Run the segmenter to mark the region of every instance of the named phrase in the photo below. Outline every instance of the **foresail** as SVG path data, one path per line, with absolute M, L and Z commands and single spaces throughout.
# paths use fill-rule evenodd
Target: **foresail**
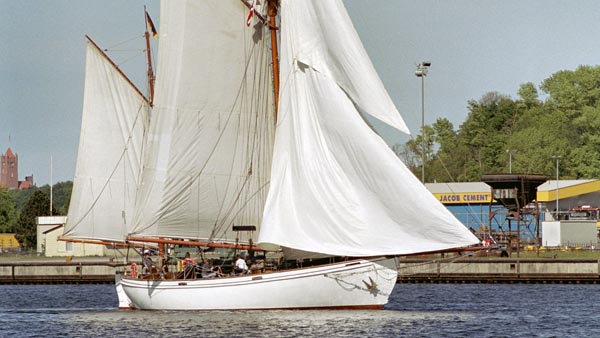
M 75 176 L 67 220 L 63 237 L 75 239 L 85 239 L 115 241 L 124 241 L 131 224 L 138 180 L 140 173 L 144 133 L 148 122 L 148 106 L 145 98 L 123 75 L 92 42 L 88 41 L 87 46 L 84 97 L 80 139 Z
M 270 189 L 258 243 L 262 247 L 272 244 L 303 251 L 333 255 L 354 256 L 366 256 L 407 254 L 455 248 L 477 243 L 478 239 L 435 199 L 389 148 L 381 138 L 373 132 L 361 117 L 361 113 L 368 113 L 401 129 L 400 120 L 389 121 L 387 112 L 396 111 L 384 90 L 366 69 L 369 62 L 365 53 L 359 52 L 348 58 L 349 49 L 364 50 L 357 39 L 350 46 L 341 46 L 356 35 L 341 1 L 305 1 L 281 0 L 281 84 L 279 113 Z
M 254 225 L 258 228 L 267 194 L 274 133 L 272 83 L 268 57 L 270 53 L 264 42 L 264 27 L 256 21 L 249 27 L 245 26 L 249 10 L 241 1 L 165 1 L 161 3 L 160 31 L 155 103 L 135 223 L 132 236 L 145 236 L 235 241 L 236 234 L 231 231 L 232 225 Z
M 290 1 L 282 0 L 281 5 L 282 31 L 286 30 L 290 34 L 286 37 L 282 35 L 282 53 L 288 38 L 295 39 L 287 41 L 294 46 L 288 46 L 292 51 L 294 60 L 304 65 L 308 65 L 315 71 L 334 82 L 348 95 L 359 112 L 372 116 L 405 133 L 410 134 L 409 130 L 385 89 L 373 66 L 347 13 L 342 1 L 310 1 L 306 4 L 302 1 Z M 281 82 L 285 83 L 286 79 L 283 75 Z

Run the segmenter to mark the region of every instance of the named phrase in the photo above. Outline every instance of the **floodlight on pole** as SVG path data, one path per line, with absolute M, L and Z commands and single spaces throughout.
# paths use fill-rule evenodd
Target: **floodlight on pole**
M 423 62 L 416 64 L 417 70 L 416 68 L 415 75 L 421 78 L 421 104 L 422 108 L 421 121 L 422 150 L 422 182 L 425 183 L 425 146 L 424 123 L 424 114 L 425 116 L 424 109 L 424 79 L 427 75 L 429 68 L 431 65 L 431 61 L 423 61 Z

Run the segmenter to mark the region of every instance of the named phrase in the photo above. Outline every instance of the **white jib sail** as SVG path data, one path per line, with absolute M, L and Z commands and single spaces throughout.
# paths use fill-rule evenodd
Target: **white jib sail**
M 235 241 L 236 234 L 231 231 L 231 225 L 254 225 L 258 228 L 267 194 L 274 133 L 272 89 L 272 77 L 269 66 L 269 52 L 264 41 L 264 27 L 255 21 L 253 26 L 246 27 L 248 8 L 240 1 L 162 1 L 155 102 L 136 218 L 133 235 L 145 236 Z
M 440 203 L 434 197 L 394 154 L 380 137 L 373 132 L 361 117 L 361 113 L 370 114 L 401 130 L 405 127 L 378 78 L 363 48 L 341 1 L 305 1 L 281 0 L 281 80 L 282 84 L 270 189 L 258 243 L 261 247 L 273 244 L 304 251 L 343 256 L 365 256 L 406 254 L 439 250 L 476 244 L 479 240 Z
M 70 238 L 118 241 L 123 241 L 127 235 L 133 214 L 133 209 L 140 172 L 144 131 L 147 126 L 148 112 L 148 105 L 142 94 L 123 76 L 97 47 L 88 41 L 87 48 L 84 96 L 81 130 L 75 177 L 64 236 Z

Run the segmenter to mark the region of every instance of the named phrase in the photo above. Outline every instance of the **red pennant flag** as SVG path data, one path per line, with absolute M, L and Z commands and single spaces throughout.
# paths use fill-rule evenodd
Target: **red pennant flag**
M 151 19 L 147 11 L 145 12 L 146 16 L 148 31 L 151 33 L 154 38 L 158 38 L 158 35 L 152 20 Z
M 253 0 L 251 8 L 246 21 L 246 25 L 249 27 L 251 23 L 251 21 L 255 11 L 254 5 L 254 1 Z

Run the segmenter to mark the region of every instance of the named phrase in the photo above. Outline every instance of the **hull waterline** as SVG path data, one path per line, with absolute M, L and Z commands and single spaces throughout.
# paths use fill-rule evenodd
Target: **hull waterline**
M 380 309 L 387 303 L 397 279 L 396 261 L 394 257 L 370 260 L 356 260 L 315 267 L 254 275 L 208 279 L 180 280 L 143 280 L 124 277 L 121 282 L 123 289 L 135 308 L 145 310 L 248 310 L 271 309 Z

